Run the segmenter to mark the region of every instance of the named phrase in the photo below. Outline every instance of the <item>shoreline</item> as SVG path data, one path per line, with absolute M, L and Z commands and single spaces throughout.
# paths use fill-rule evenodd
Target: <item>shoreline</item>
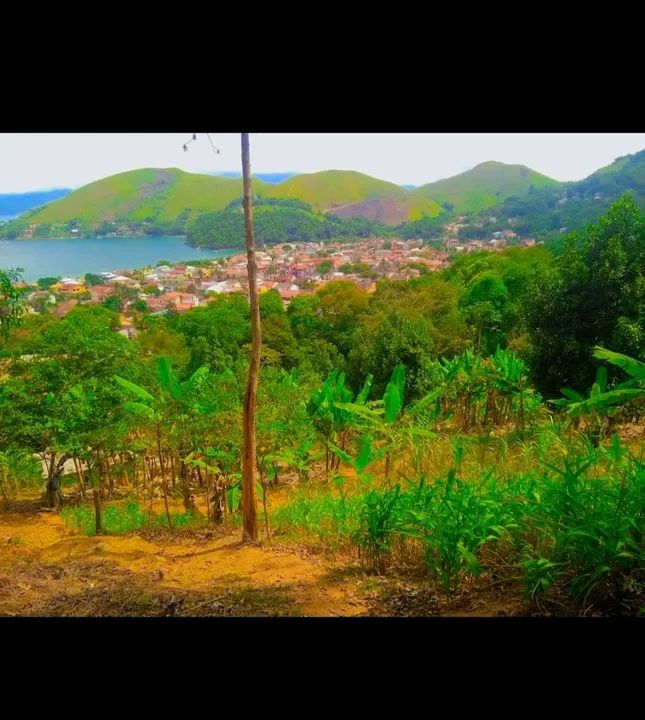
M 186 236 L 127 236 L 100 238 L 90 236 L 78 238 L 37 238 L 5 242 L 0 239 L 0 268 L 23 268 L 22 277 L 25 282 L 32 283 L 43 277 L 80 277 L 88 273 L 98 273 L 117 269 L 130 271 L 146 267 L 155 267 L 158 261 L 166 260 L 172 264 L 196 262 L 204 260 L 215 260 L 237 254 L 239 250 L 232 248 L 215 248 L 197 247 L 188 243 Z
M 148 235 L 124 235 L 102 236 L 94 236 L 90 235 L 76 236 L 45 237 L 23 238 L 12 238 L 0 237 L 0 242 L 28 242 L 36 240 L 45 242 L 63 240 L 100 240 L 107 239 L 111 240 L 118 239 L 141 238 L 162 238 L 183 239 L 187 240 L 188 235 L 162 235 L 164 234 Z M 184 244 L 192 248 L 199 250 L 219 252 L 229 252 L 233 254 L 244 251 L 244 245 L 240 245 L 236 247 L 228 247 L 216 248 L 204 245 L 196 245 L 186 241 Z

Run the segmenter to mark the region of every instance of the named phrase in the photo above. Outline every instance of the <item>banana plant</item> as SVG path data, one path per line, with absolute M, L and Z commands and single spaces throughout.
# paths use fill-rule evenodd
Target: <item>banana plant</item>
M 227 488 L 226 493 L 227 504 L 229 513 L 233 514 L 240 511 L 242 496 L 242 472 L 236 472 L 229 476 L 232 482 Z M 263 503 L 264 501 L 264 490 L 260 482 L 256 481 L 255 490 Z
M 357 406 L 365 406 L 373 380 L 372 374 L 368 375 L 362 388 L 355 399 L 352 391 L 345 386 L 345 374 L 335 369 L 330 374 L 321 387 L 313 392 L 307 405 L 307 411 L 315 427 L 323 437 L 325 444 L 325 475 L 328 480 L 329 469 L 334 470 L 338 465 L 330 455 L 331 444 L 338 445 L 344 451 L 348 432 L 353 425 L 354 415 L 345 407 L 350 402 Z
M 207 517 L 217 523 L 225 521 L 226 505 L 224 499 L 226 491 L 227 480 L 220 467 L 214 458 L 216 452 L 211 448 L 200 448 L 191 452 L 182 459 L 183 464 L 195 469 L 202 480 L 202 470 L 206 476 L 206 483 L 205 496 L 207 512 Z M 211 501 L 214 507 L 211 513 Z
M 340 459 L 353 468 L 358 479 L 364 484 L 368 484 L 372 478 L 366 471 L 367 467 L 372 463 L 381 458 L 387 452 L 387 447 L 377 448 L 374 447 L 374 437 L 369 434 L 365 434 L 360 437 L 358 448 L 358 452 L 354 458 L 344 450 L 332 444 L 331 449 L 337 456 Z
M 118 375 L 114 375 L 115 381 L 137 400 L 123 402 L 123 408 L 145 418 L 153 424 L 155 428 L 157 452 L 162 480 L 163 494 L 168 526 L 172 530 L 172 523 L 168 503 L 168 487 L 164 454 L 162 450 L 162 426 L 170 435 L 174 432 L 176 422 L 185 422 L 188 412 L 191 398 L 209 371 L 205 366 L 197 369 L 187 381 L 180 383 L 173 372 L 170 360 L 162 355 L 157 362 L 157 379 L 159 387 L 158 393 L 154 396 L 142 387 Z M 194 403 L 192 410 L 200 412 L 199 403 Z M 189 495 L 189 491 L 185 495 Z
M 621 368 L 629 375 L 630 379 L 618 385 L 613 390 L 607 390 L 607 368 L 603 366 L 598 369 L 595 381 L 587 398 L 570 388 L 562 388 L 561 392 L 566 397 L 549 401 L 555 406 L 566 408 L 567 414 L 573 418 L 594 413 L 606 414 L 631 401 L 642 401 L 645 397 L 645 364 L 634 358 L 596 346 L 593 353 L 594 357 Z
M 394 369 L 385 390 L 382 401 L 372 403 L 368 406 L 351 403 L 345 403 L 339 404 L 340 409 L 356 416 L 357 422 L 365 427 L 371 433 L 377 436 L 380 455 L 385 455 L 385 467 L 384 472 L 386 483 L 389 479 L 393 452 L 407 441 L 412 445 L 422 438 L 435 437 L 434 433 L 413 424 L 404 424 L 401 417 L 405 394 L 406 366 L 399 363 Z M 418 401 L 413 408 L 412 418 L 418 415 L 440 396 L 440 390 L 435 390 L 427 396 Z
M 322 453 L 315 453 L 312 448 L 313 444 L 313 439 L 309 439 L 294 447 L 286 448 L 281 452 L 267 455 L 266 459 L 268 463 L 282 462 L 296 469 L 300 482 L 306 482 L 309 478 L 311 467 L 314 462 L 322 457 Z
M 525 417 L 526 401 L 531 396 L 532 392 L 528 382 L 528 373 L 525 363 L 511 351 L 498 348 L 492 358 L 495 369 L 492 375 L 492 384 L 502 396 L 510 399 L 512 406 L 514 398 L 518 398 L 519 408 L 519 422 L 520 430 L 524 435 L 526 422 Z

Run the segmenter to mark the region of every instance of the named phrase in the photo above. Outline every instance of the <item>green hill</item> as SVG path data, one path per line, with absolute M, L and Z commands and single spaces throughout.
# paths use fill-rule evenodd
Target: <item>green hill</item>
M 242 185 L 241 180 L 213 176 L 189 174 L 178 169 L 142 169 L 122 173 L 94 182 L 75 191 L 66 197 L 21 217 L 19 221 L 24 224 L 43 225 L 62 225 L 73 223 L 83 229 L 94 230 L 104 222 L 115 222 L 154 223 L 175 221 L 182 215 L 188 218 L 200 212 L 222 209 L 232 200 L 241 195 Z M 256 188 L 261 188 L 264 184 L 257 181 Z
M 268 187 L 262 194 L 267 196 L 281 198 L 296 198 L 302 200 L 315 208 L 323 210 L 360 201 L 384 197 L 408 197 L 410 193 L 394 183 L 377 179 L 361 173 L 353 171 L 330 170 L 314 173 L 297 175 L 281 183 Z
M 408 196 L 391 196 L 359 201 L 330 209 L 330 213 L 342 218 L 364 218 L 382 223 L 389 226 L 394 226 L 404 223 L 418 220 L 424 217 L 435 217 L 441 213 L 441 207 L 432 199 L 415 196 L 408 194 Z
M 490 161 L 481 164 L 470 170 L 455 176 L 424 185 L 413 191 L 416 195 L 434 200 L 447 210 L 462 214 L 480 211 L 498 204 L 508 197 L 528 193 L 531 187 L 536 188 L 560 185 L 557 181 L 521 165 L 510 165 L 498 162 Z
M 617 158 L 613 163 L 598 170 L 583 180 L 572 184 L 572 195 L 579 195 L 600 194 L 604 196 L 616 197 L 626 191 L 632 191 L 635 195 L 645 197 L 645 150 L 633 154 Z
M 342 218 L 330 213 L 321 212 L 300 200 L 272 198 L 256 198 L 254 209 L 254 226 L 255 238 L 258 245 L 303 241 L 322 241 L 334 238 L 356 238 L 374 236 L 387 236 L 393 231 L 380 222 L 364 218 Z M 188 224 L 187 231 L 189 242 L 197 246 L 217 248 L 243 247 L 245 239 L 244 219 L 240 203 L 236 201 L 224 210 L 201 214 L 192 222 Z
M 580 228 L 590 223 L 595 223 L 622 194 L 630 192 L 634 200 L 640 207 L 645 208 L 645 150 L 634 154 L 618 158 L 610 165 L 600 169 L 581 181 L 564 183 L 557 187 L 544 187 L 523 196 L 510 197 L 490 212 L 502 223 L 510 221 L 512 226 L 519 234 L 547 238 Z
M 3 234 L 8 237 L 53 236 L 69 235 L 74 227 L 79 233 L 143 231 L 149 234 L 185 232 L 187 225 L 200 214 L 223 209 L 242 195 L 242 178 L 192 174 L 176 169 L 155 169 L 150 168 L 126 172 L 96 181 L 45 207 L 27 213 L 3 228 Z M 302 200 L 320 212 L 357 203 L 385 198 L 400 201 L 406 208 L 403 219 L 416 219 L 424 214 L 437 215 L 438 207 L 433 201 L 419 198 L 397 185 L 356 172 L 334 170 L 295 176 L 274 185 L 254 179 L 253 188 L 256 197 Z M 364 216 L 375 219 L 371 210 Z M 361 217 L 361 212 L 348 214 Z

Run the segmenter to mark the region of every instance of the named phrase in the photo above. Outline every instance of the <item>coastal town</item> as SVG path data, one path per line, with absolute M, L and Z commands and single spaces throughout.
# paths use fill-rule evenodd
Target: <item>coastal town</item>
M 131 337 L 135 334 L 134 319 L 138 314 L 164 315 L 170 312 L 183 313 L 212 301 L 221 294 L 247 292 L 246 255 L 239 253 L 225 258 L 198 261 L 193 264 L 171 264 L 161 260 L 155 267 L 132 270 L 103 271 L 97 274 L 88 273 L 84 277 L 52 279 L 51 285 L 40 280 L 35 290 L 24 284 L 30 313 L 50 313 L 63 318 L 77 305 L 104 305 L 120 313 L 122 334 Z M 457 253 L 486 250 L 498 251 L 506 247 L 507 238 L 501 235 L 486 241 L 472 241 L 462 244 L 455 239 L 446 239 L 440 247 L 426 245 L 420 238 L 411 240 L 370 238 L 348 243 L 324 243 L 310 242 L 276 245 L 256 251 L 259 292 L 277 291 L 286 306 L 294 298 L 302 294 L 312 293 L 328 282 L 347 279 L 368 292 L 374 291 L 378 279 L 405 280 L 446 268 Z

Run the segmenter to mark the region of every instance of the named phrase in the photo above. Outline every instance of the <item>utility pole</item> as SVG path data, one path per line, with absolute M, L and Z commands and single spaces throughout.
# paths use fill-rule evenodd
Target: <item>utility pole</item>
M 241 133 L 242 166 L 243 180 L 243 201 L 247 257 L 247 271 L 251 317 L 251 330 L 252 336 L 251 355 L 243 408 L 242 488 L 243 542 L 258 543 L 256 480 L 256 455 L 255 410 L 261 350 L 261 329 L 257 287 L 257 270 L 255 260 L 255 245 L 253 227 L 252 196 L 249 143 L 249 133 Z M 189 144 L 197 140 L 197 136 L 194 134 L 182 147 L 187 153 Z M 207 134 L 215 154 L 221 153 L 213 143 L 211 136 Z
M 243 185 L 243 201 L 247 257 L 247 271 L 251 318 L 251 355 L 243 408 L 242 506 L 243 518 L 243 542 L 258 542 L 256 483 L 256 455 L 255 410 L 261 347 L 261 329 L 257 287 L 257 271 L 255 259 L 255 246 L 253 226 L 252 198 L 249 141 L 249 133 L 241 133 Z

